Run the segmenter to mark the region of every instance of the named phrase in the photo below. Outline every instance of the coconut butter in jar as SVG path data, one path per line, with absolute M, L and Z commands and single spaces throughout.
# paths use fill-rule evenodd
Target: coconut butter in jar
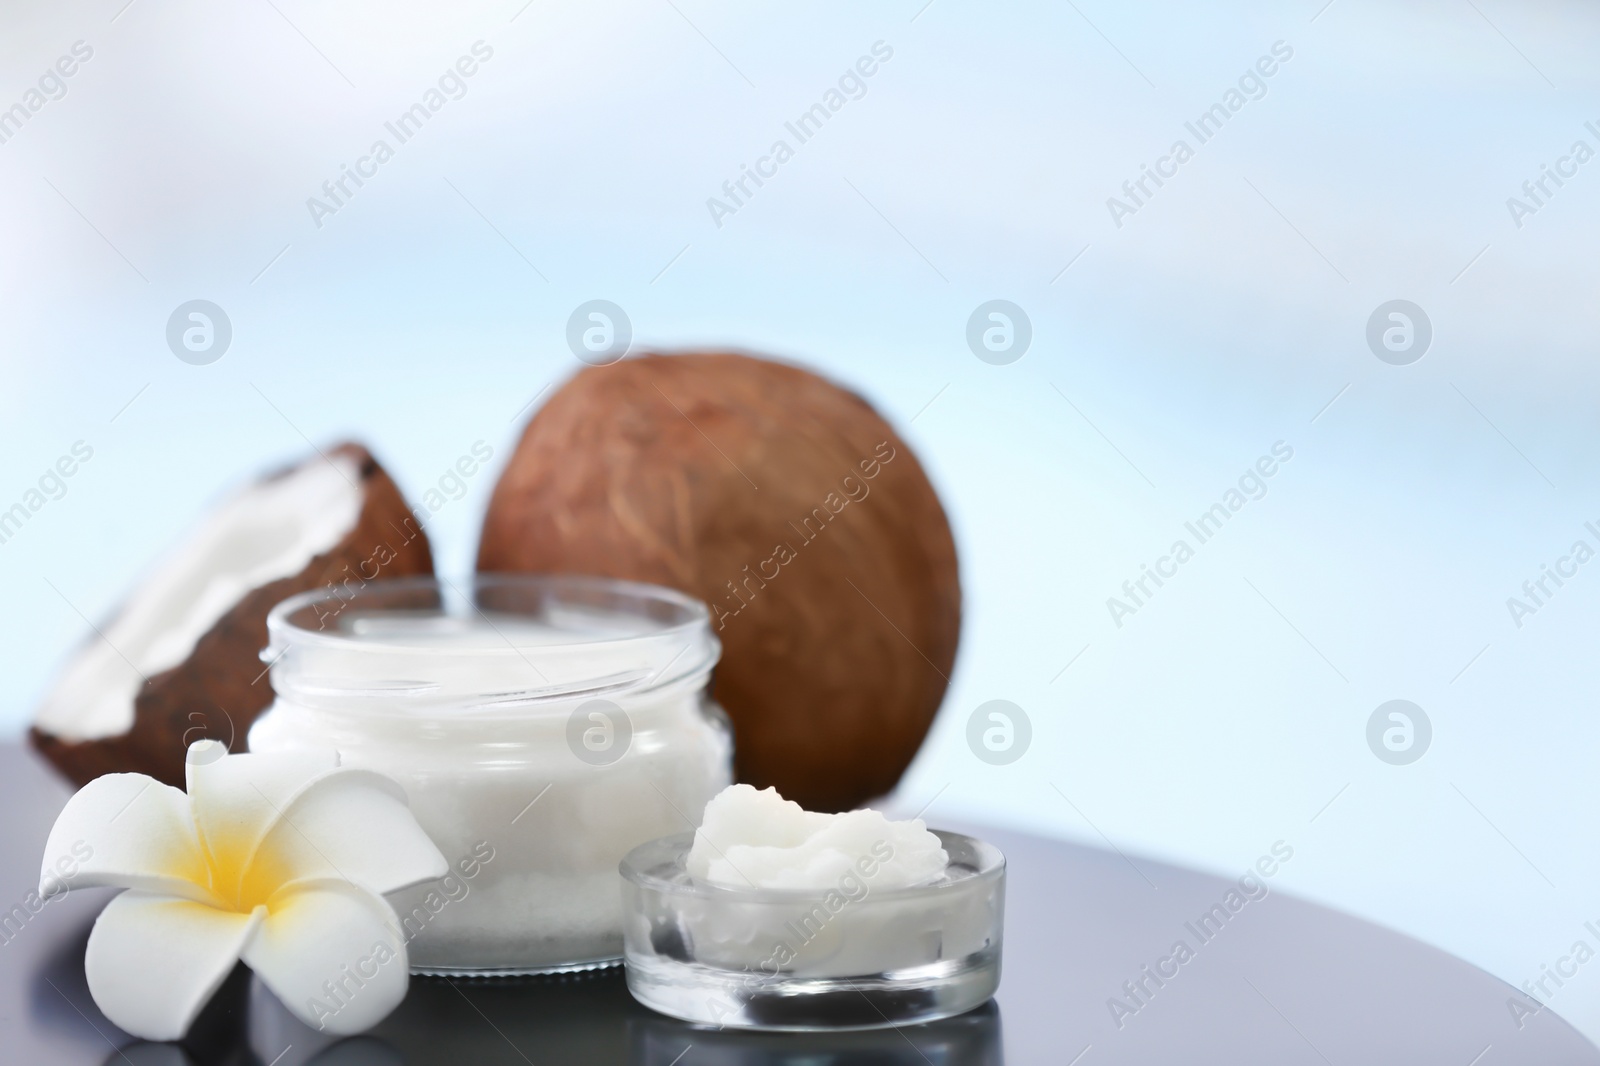
M 378 770 L 402 785 L 418 820 L 452 865 L 445 880 L 392 894 L 414 970 L 427 973 L 488 974 L 555 972 L 611 964 L 623 953 L 618 863 L 635 845 L 690 828 L 708 800 L 731 781 L 731 740 L 725 717 L 705 692 L 720 651 L 704 605 L 679 593 L 647 585 L 575 576 L 483 575 L 461 587 L 428 579 L 403 579 L 313 591 L 282 602 L 269 616 L 268 661 L 276 700 L 249 732 L 252 752 L 332 746 L 344 765 Z

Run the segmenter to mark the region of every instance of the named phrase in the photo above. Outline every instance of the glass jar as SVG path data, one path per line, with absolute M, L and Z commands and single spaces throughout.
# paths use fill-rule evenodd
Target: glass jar
M 405 788 L 412 811 L 452 866 L 444 880 L 391 894 L 416 973 L 483 974 L 558 972 L 614 964 L 622 953 L 620 861 L 638 843 L 694 828 L 708 799 L 731 782 L 731 738 L 726 717 L 706 693 L 720 651 L 704 604 L 668 589 L 607 579 L 561 575 L 481 575 L 464 588 L 431 579 L 398 579 L 314 590 L 282 602 L 269 615 L 267 661 L 276 700 L 248 734 L 252 752 L 332 746 L 344 764 L 383 772 Z

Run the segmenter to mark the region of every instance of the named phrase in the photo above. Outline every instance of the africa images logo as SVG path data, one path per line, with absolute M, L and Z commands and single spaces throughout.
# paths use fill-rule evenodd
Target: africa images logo
M 780 137 L 771 144 L 767 153 L 757 158 L 752 166 L 741 163 L 739 175 L 723 182 L 720 196 L 708 197 L 706 204 L 711 220 L 719 230 L 725 217 L 736 214 L 767 181 L 777 176 L 780 167 L 795 156 L 797 148 L 815 137 L 833 116 L 843 110 L 849 101 L 862 99 L 868 92 L 867 79 L 875 75 L 894 55 L 894 49 L 882 40 L 872 43 L 869 55 L 863 55 L 840 75 L 835 86 L 826 89 L 819 101 L 812 104 L 791 121 L 783 123 L 789 138 Z
M 317 229 L 323 228 L 324 219 L 338 213 L 369 180 L 377 176 L 380 167 L 395 157 L 397 146 L 405 144 L 419 133 L 425 124 L 451 100 L 461 100 L 468 92 L 468 80 L 494 56 L 493 48 L 480 39 L 470 47 L 471 55 L 462 55 L 436 79 L 436 85 L 425 90 L 421 97 L 392 120 L 384 122 L 384 128 L 393 137 L 394 145 L 381 136 L 371 144 L 367 153 L 357 158 L 354 165 L 342 164 L 338 177 L 323 181 L 322 197 L 310 196 L 305 204 Z
M 1203 145 L 1220 133 L 1224 125 L 1249 102 L 1260 100 L 1268 94 L 1267 78 L 1274 76 L 1294 55 L 1293 47 L 1279 39 L 1271 45 L 1270 55 L 1263 55 L 1237 79 L 1237 84 L 1226 89 L 1219 100 L 1200 113 L 1193 121 L 1184 122 L 1185 128 L 1195 141 L 1195 146 Z M 1147 204 L 1165 183 L 1178 175 L 1180 166 L 1193 159 L 1197 151 L 1184 138 L 1174 140 L 1166 154 L 1157 158 L 1153 167 L 1142 163 L 1140 175 L 1123 183 L 1121 189 L 1124 198 L 1108 197 L 1106 203 L 1110 218 L 1117 229 L 1122 228 L 1125 217 L 1134 215 Z

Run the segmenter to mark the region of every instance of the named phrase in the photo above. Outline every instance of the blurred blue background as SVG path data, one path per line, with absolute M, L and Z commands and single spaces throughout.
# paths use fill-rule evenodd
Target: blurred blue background
M 73 2 L 0 8 L 0 109 L 19 103 L 78 41 L 93 54 L 1 144 L 0 510 L 16 502 L 79 440 L 94 457 L 0 549 L 0 716 L 19 735 L 66 654 L 212 503 L 259 472 L 346 436 L 369 443 L 414 503 L 480 440 L 496 458 L 428 528 L 445 573 L 470 571 L 486 495 L 534 400 L 580 366 L 564 342 L 568 314 L 592 298 L 624 307 L 639 347 L 737 346 L 800 361 L 863 393 L 904 432 L 940 489 L 958 536 L 966 599 L 962 647 L 945 708 L 895 802 L 928 815 L 1005 823 L 1237 875 L 1280 838 L 1295 848 L 1274 884 L 1451 949 L 1520 987 L 1600 920 L 1600 808 L 1594 795 L 1600 564 L 1584 568 L 1519 627 L 1505 602 L 1598 523 L 1595 337 L 1600 160 L 1588 161 L 1519 220 L 1506 203 L 1600 124 L 1600 11 L 1578 3 L 1046 4 L 733 5 L 705 0 L 428 4 Z M 1116 624 L 1106 604 L 1280 440 L 1294 458 L 1135 614 Z M 707 205 L 879 41 L 893 57 L 720 227 Z M 1016 302 L 1032 321 L 1031 347 L 1008 366 L 981 362 L 965 342 L 968 315 L 991 298 Z M 1032 746 L 1010 765 L 986 765 L 966 745 L 968 715 L 990 699 L 1012 700 L 1032 721 Z M 220 361 L 189 366 L 166 347 L 167 317 L 192 298 L 224 308 L 234 337 Z M 1391 766 L 1368 749 L 1367 719 L 1391 698 L 1420 705 L 1434 732 L 1421 760 Z M 1394 298 L 1421 306 L 1434 334 L 1421 360 L 1392 366 L 1368 349 L 1368 316 Z M 406 144 L 384 130 L 480 40 L 493 54 Z M 1293 53 L 1206 144 L 1185 130 L 1279 42 Z M 396 152 L 320 227 L 306 203 L 382 137 Z M 1106 203 L 1182 137 L 1195 153 L 1119 227 Z M 1544 998 L 1592 1037 L 1600 1033 L 1600 965 Z

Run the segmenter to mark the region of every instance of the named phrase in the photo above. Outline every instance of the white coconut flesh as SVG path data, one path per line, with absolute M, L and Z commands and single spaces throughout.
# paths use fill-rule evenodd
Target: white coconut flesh
M 328 460 L 315 459 L 278 478 L 253 485 L 226 502 L 132 592 L 118 616 L 77 653 L 38 712 L 35 723 L 41 731 L 70 741 L 124 735 L 134 724 L 134 700 L 144 679 L 186 661 L 200 638 L 250 591 L 303 571 L 314 557 L 335 547 L 358 522 L 365 496 L 357 464 L 341 455 Z

